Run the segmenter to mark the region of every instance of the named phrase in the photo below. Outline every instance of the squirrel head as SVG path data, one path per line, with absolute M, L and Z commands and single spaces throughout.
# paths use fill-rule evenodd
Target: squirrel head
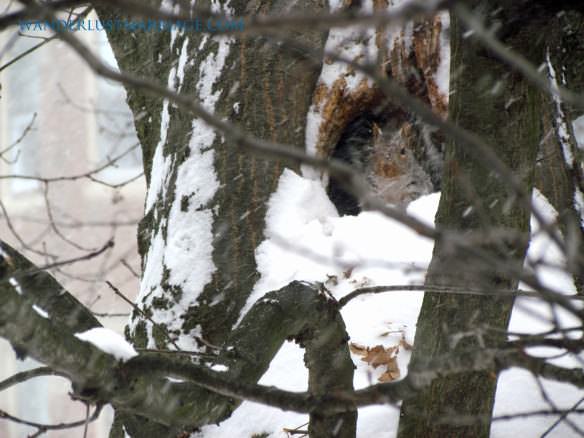
M 409 122 L 405 122 L 397 129 L 383 129 L 374 123 L 372 128 L 373 150 L 370 158 L 369 171 L 367 177 L 376 193 L 383 198 L 386 202 L 401 205 L 407 204 L 421 195 L 432 192 L 432 185 L 429 177 L 416 158 L 411 146 L 407 141 L 412 133 L 412 126 Z

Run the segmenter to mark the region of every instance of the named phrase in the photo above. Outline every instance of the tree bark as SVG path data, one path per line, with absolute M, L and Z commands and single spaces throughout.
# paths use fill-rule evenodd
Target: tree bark
M 436 218 L 436 227 L 457 230 L 463 238 L 480 237 L 476 246 L 469 250 L 453 250 L 448 241 L 437 241 L 426 280 L 428 284 L 480 288 L 491 291 L 516 288 L 529 236 L 529 208 L 509 192 L 508 184 L 472 155 L 464 145 L 451 142 L 447 146 L 441 198 Z M 541 93 L 530 86 L 520 75 L 512 72 L 478 44 L 464 36 L 465 30 L 454 15 L 451 19 L 451 91 L 448 116 L 452 122 L 479 135 L 493 147 L 500 159 L 520 177 L 527 192 L 531 191 L 536 153 L 541 136 L 540 113 Z M 410 370 L 413 375 L 431 366 L 433 358 L 443 354 L 484 349 L 498 345 L 504 340 L 513 301 L 507 298 L 438 294 L 426 294 L 418 321 Z M 488 437 L 498 373 L 494 367 L 484 371 L 460 373 L 434 379 L 429 387 L 403 403 L 398 437 Z M 519 29 L 509 29 L 503 26 L 502 32 L 509 32 L 504 42 L 539 65 L 543 54 L 542 47 L 532 42 L 535 28 L 527 25 Z M 491 2 L 473 1 L 486 14 L 498 6 Z M 461 415 L 477 419 L 469 424 L 459 423 Z M 504 238 L 507 230 L 514 231 L 514 239 Z
M 133 313 L 128 335 L 138 347 L 196 350 L 204 354 L 214 353 L 213 346 L 222 346 L 231 339 L 231 333 L 259 277 L 256 270 L 255 251 L 262 240 L 267 201 L 275 189 L 284 165 L 279 162 L 247 154 L 196 119 L 160 99 L 146 97 L 134 90 L 127 93 L 142 144 L 149 189 L 145 216 L 139 227 L 139 246 L 143 261 L 144 274 L 137 304 L 142 311 Z M 131 73 L 151 75 L 179 92 L 197 96 L 210 112 L 233 123 L 259 138 L 303 148 L 306 115 L 322 60 L 307 59 L 305 53 L 283 50 L 266 37 L 220 36 L 179 33 L 146 36 L 146 43 L 128 33 L 109 35 L 121 68 Z M 353 365 L 346 349 L 346 333 L 323 327 L 311 327 L 303 336 L 310 375 L 309 389 L 317 394 L 341 388 L 352 388 Z M 249 15 L 318 12 L 326 6 L 323 0 L 305 0 L 295 3 L 291 10 L 286 2 L 267 1 L 221 1 L 221 12 L 238 16 Z M 111 436 L 121 436 L 122 426 L 135 437 L 162 436 L 179 433 L 181 428 L 168 428 L 139 417 L 118 416 Z M 355 435 L 356 413 L 319 417 L 316 412 L 311 421 L 311 435 L 330 436 L 330 428 L 342 422 L 344 426 L 337 436 L 350 437 Z M 320 52 L 326 36 L 323 32 L 304 29 L 293 37 L 313 51 Z M 279 332 L 278 321 L 273 319 L 272 326 L 263 326 L 262 333 Z M 265 340 L 255 339 L 248 349 L 258 348 Z M 326 321 L 324 308 L 311 310 Z M 257 381 L 269 364 L 262 362 L 263 371 L 249 379 Z M 332 365 L 326 352 L 340 355 Z M 99 15 L 110 17 L 115 13 L 104 8 Z M 197 175 L 210 174 L 206 181 L 197 180 Z M 191 230 L 189 222 L 198 218 L 202 218 Z M 199 168 L 210 157 L 208 169 Z M 198 9 L 207 5 L 197 1 Z M 323 379 L 326 368 L 329 378 Z M 177 264 L 176 255 L 183 259 Z
M 558 221 L 566 242 L 570 242 L 571 251 L 568 255 L 568 266 L 573 275 L 575 285 L 579 294 L 584 294 L 584 260 L 579 250 L 584 242 L 584 153 L 578 143 L 573 130 L 573 121 L 583 113 L 582 109 L 573 108 L 561 101 L 560 97 L 544 96 L 544 103 L 542 107 L 542 118 L 544 129 L 536 170 L 536 186 L 546 197 L 558 213 Z M 569 10 L 550 19 L 547 43 L 547 75 L 558 85 L 580 93 L 584 90 L 584 71 L 581 66 L 584 55 L 584 44 L 579 36 L 584 30 L 584 15 L 580 12 Z
M 173 281 L 173 268 L 164 260 L 163 282 L 144 294 L 156 295 L 157 299 L 146 302 L 143 296 L 139 306 L 156 319 L 157 309 L 167 310 L 180 296 L 189 293 L 197 296 L 178 317 L 183 318 L 181 333 L 170 333 L 178 338 L 196 328 L 200 338 L 218 346 L 223 342 L 237 319 L 257 279 L 254 256 L 255 247 L 261 242 L 267 199 L 274 190 L 283 167 L 281 163 L 246 154 L 219 135 L 202 151 L 193 150 L 197 135 L 214 135 L 192 124 L 198 121 L 169 104 L 165 115 L 164 104 L 158 99 L 150 99 L 157 104 L 146 105 L 146 98 L 138 91 L 129 89 L 129 103 L 133 112 L 144 151 L 146 173 L 153 170 L 157 146 L 161 148 L 161 157 L 167 165 L 162 171 L 162 188 L 151 196 L 154 200 L 140 226 L 139 239 L 144 269 L 148 271 L 149 256 L 153 236 L 161 231 L 164 242 L 168 243 L 170 225 L 165 222 L 173 209 L 189 214 L 203 211 L 212 213 L 213 275 L 201 291 L 184 291 L 184 285 Z M 217 102 L 212 111 L 258 137 L 303 147 L 305 118 L 318 70 L 318 61 L 305 59 L 303 54 L 283 51 L 267 39 L 242 36 L 226 37 L 200 33 L 171 35 L 167 32 L 148 36 L 146 42 L 140 42 L 141 38 L 125 32 L 108 35 L 122 69 L 132 73 L 157 78 L 183 93 L 208 97 L 201 89 L 207 81 Z M 196 183 L 190 193 L 176 193 L 178 173 L 188 171 L 189 157 L 212 150 L 212 164 L 218 187 L 211 199 L 203 205 L 194 205 Z M 283 12 L 285 5 L 270 1 L 246 2 L 229 2 L 230 9 L 222 5 L 222 12 L 237 15 L 273 13 Z M 148 322 L 134 314 L 135 325 L 130 333 L 137 345 L 143 346 L 152 341 L 160 348 L 169 343 L 164 337 L 147 335 Z M 303 43 L 317 50 L 322 48 L 325 35 L 319 32 L 309 31 L 297 36 Z M 294 5 L 297 11 L 320 10 L 325 6 L 323 1 L 307 0 Z M 181 51 L 186 51 L 182 80 L 177 77 Z M 212 62 L 217 62 L 216 77 L 203 77 L 210 72 L 204 69 Z M 168 117 L 167 132 L 160 137 L 165 125 L 159 123 L 164 117 Z M 101 13 L 110 18 L 114 12 L 102 9 Z M 198 344 L 203 351 L 208 347 L 202 343 Z M 148 174 L 150 191 L 153 183 Z M 206 5 L 197 3 L 199 9 Z

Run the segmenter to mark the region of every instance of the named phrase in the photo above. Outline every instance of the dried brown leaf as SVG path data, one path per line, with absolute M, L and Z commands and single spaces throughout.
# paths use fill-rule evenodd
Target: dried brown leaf
M 357 355 L 364 356 L 368 353 L 369 349 L 368 347 L 356 343 L 350 342 L 349 341 L 349 346 L 350 350 L 352 353 Z
M 398 347 L 390 347 L 386 349 L 381 345 L 377 345 L 369 350 L 365 356 L 361 359 L 375 368 L 381 365 L 384 365 L 395 359 L 395 354 Z

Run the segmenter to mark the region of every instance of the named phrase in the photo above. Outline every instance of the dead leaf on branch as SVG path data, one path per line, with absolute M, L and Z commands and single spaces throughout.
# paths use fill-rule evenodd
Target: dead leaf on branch
M 378 368 L 380 366 L 385 366 L 387 370 L 377 379 L 381 382 L 387 382 L 396 380 L 401 376 L 397 362 L 397 355 L 399 352 L 400 345 L 389 347 L 378 345 L 373 348 L 350 342 L 349 347 L 351 352 L 356 355 L 362 356 L 361 360 L 367 363 L 374 368 Z
M 397 357 L 395 356 L 386 364 L 387 368 L 386 371 L 380 376 L 378 380 L 383 383 L 386 382 L 390 382 L 396 380 L 400 377 L 400 371 L 397 362 Z
M 382 345 L 378 345 L 368 350 L 367 354 L 361 360 L 366 362 L 374 368 L 385 365 L 395 358 L 395 356 L 399 347 L 395 346 L 395 347 L 384 348 Z
M 350 350 L 353 354 L 360 355 L 364 355 L 368 352 L 368 347 L 356 343 L 350 342 L 349 341 L 349 346 Z

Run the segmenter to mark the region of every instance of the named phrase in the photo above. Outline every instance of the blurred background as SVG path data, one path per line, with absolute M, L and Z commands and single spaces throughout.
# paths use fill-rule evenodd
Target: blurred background
M 115 247 L 93 259 L 64 265 L 49 271 L 65 288 L 96 313 L 103 325 L 122 333 L 131 307 L 113 293 L 104 281 L 108 280 L 133 301 L 138 289 L 140 268 L 136 245 L 136 226 L 142 214 L 145 186 L 141 164 L 141 153 L 124 89 L 120 86 L 96 77 L 77 56 L 48 34 L 39 31 L 23 33 L 14 28 L 0 35 L 0 238 L 14 247 L 36 264 L 41 265 L 84 256 L 102 247 L 113 238 Z M 0 396 L 0 409 L 12 415 L 34 422 L 51 424 L 86 418 L 85 406 L 69 398 L 70 383 L 59 377 L 41 377 L 3 391 Z M 19 361 L 8 343 L 2 339 L 0 343 L 0 380 L 40 364 L 30 359 Z M 87 32 L 77 34 L 106 61 L 115 66 L 115 61 L 104 32 Z M 0 437 L 26 437 L 37 429 L 7 421 L 0 421 Z M 107 437 L 112 414 L 107 408 L 98 421 L 90 425 L 88 437 Z M 55 437 L 82 436 L 83 428 L 49 432 L 44 436 Z M 5 12 L 12 2 L 0 0 L 0 11 Z

